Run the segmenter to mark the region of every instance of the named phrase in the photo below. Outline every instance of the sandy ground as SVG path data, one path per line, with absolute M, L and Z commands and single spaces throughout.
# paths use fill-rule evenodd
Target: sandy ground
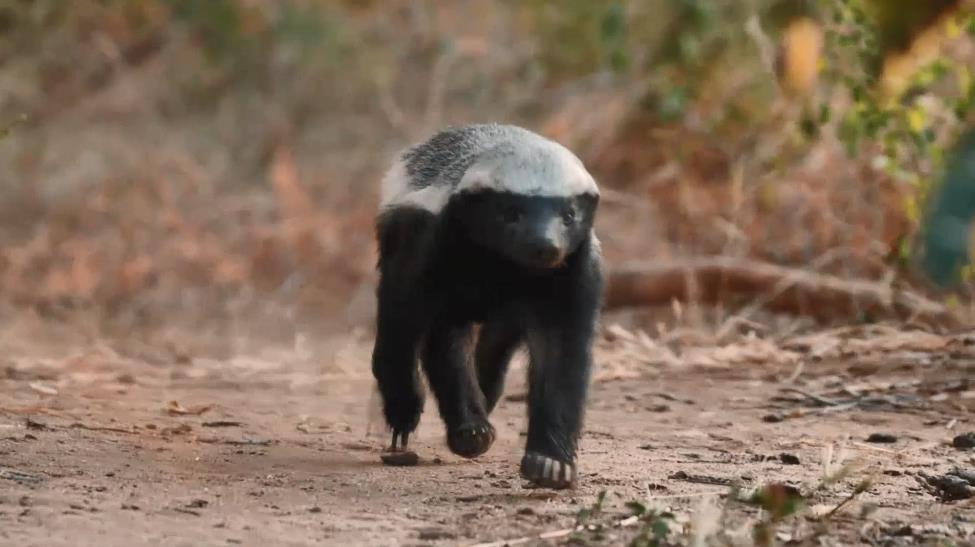
M 957 468 L 975 469 L 975 452 L 952 447 L 952 437 L 975 428 L 970 343 L 958 340 L 936 350 L 899 349 L 794 366 L 777 365 L 656 367 L 635 362 L 622 374 L 607 368 L 610 359 L 602 349 L 581 451 L 579 489 L 559 492 L 528 488 L 516 475 L 525 427 L 522 374 L 511 374 L 506 398 L 492 417 L 500 438 L 489 453 L 476 461 L 464 461 L 447 452 L 434 406 L 428 402 L 419 433 L 411 441 L 422 461 L 413 468 L 383 467 L 378 454 L 387 437 L 378 428 L 367 362 L 370 341 L 360 335 L 334 355 L 267 352 L 245 358 L 209 359 L 183 355 L 150 357 L 97 344 L 71 352 L 69 358 L 5 355 L 0 361 L 0 545 L 459 545 L 531 537 L 522 544 L 626 544 L 640 526 L 615 526 L 628 515 L 628 500 L 675 512 L 679 523 L 692 518 L 702 500 L 727 493 L 731 484 L 751 487 L 774 481 L 796 486 L 820 512 L 837 507 L 867 477 L 874 482 L 822 524 L 806 514 L 779 527 L 778 540 L 785 543 L 824 534 L 818 545 L 925 544 L 942 537 L 963 545 L 975 535 L 975 506 L 971 500 L 943 501 L 921 483 Z M 542 540 L 537 535 L 575 527 L 579 510 L 592 506 L 601 490 L 608 493 L 598 520 L 609 527 Z M 817 490 L 829 448 L 859 466 L 836 484 Z M 744 533 L 762 515 L 758 509 L 734 503 L 721 526 Z M 853 406 L 817 395 L 856 384 L 872 396 Z M 873 432 L 895 435 L 893 443 L 865 442 Z

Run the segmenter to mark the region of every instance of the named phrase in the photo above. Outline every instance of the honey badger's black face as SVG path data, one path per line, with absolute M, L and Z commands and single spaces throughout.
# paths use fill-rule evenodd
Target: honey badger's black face
M 559 267 L 579 246 L 587 237 L 591 229 L 599 198 L 591 194 L 581 194 L 567 197 L 529 196 L 494 190 L 482 190 L 456 196 L 452 204 L 453 216 L 473 241 L 520 265 L 534 269 L 546 269 Z

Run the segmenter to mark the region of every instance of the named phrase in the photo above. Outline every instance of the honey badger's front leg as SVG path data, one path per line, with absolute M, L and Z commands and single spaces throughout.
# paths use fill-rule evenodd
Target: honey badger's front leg
M 541 486 L 555 488 L 574 487 L 577 475 L 576 454 L 578 440 L 581 432 L 592 365 L 591 345 L 594 337 L 599 308 L 602 280 L 597 262 L 593 261 L 570 278 L 564 290 L 552 293 L 559 295 L 537 303 L 529 326 L 527 338 L 531 359 L 529 382 L 529 425 L 525 452 L 521 464 L 521 473 L 523 477 Z
M 434 322 L 427 336 L 425 345 L 421 351 L 421 360 L 432 390 L 437 400 L 440 414 L 447 427 L 447 445 L 453 453 L 466 458 L 474 458 L 485 453 L 495 441 L 496 432 L 488 421 L 485 409 L 485 401 L 470 365 L 470 351 L 473 344 L 473 327 L 469 322 L 454 323 L 447 321 Z

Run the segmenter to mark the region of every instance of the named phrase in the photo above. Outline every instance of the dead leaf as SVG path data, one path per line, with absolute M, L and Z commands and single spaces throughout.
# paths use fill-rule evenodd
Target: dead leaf
M 202 405 L 197 405 L 189 407 L 183 407 L 178 401 L 172 400 L 167 405 L 166 410 L 170 415 L 174 416 L 191 415 L 198 416 L 212 409 L 214 405 L 210 404 Z

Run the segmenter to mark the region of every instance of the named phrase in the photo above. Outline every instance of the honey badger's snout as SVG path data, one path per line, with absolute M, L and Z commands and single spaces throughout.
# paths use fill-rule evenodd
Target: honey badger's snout
M 567 253 L 567 239 L 564 228 L 559 220 L 548 219 L 537 224 L 525 243 L 526 257 L 536 264 L 543 267 L 555 267 L 561 264 Z
M 532 245 L 530 251 L 532 255 L 540 264 L 549 265 L 555 265 L 562 261 L 563 251 L 561 247 L 551 240 L 543 240 L 537 242 Z

